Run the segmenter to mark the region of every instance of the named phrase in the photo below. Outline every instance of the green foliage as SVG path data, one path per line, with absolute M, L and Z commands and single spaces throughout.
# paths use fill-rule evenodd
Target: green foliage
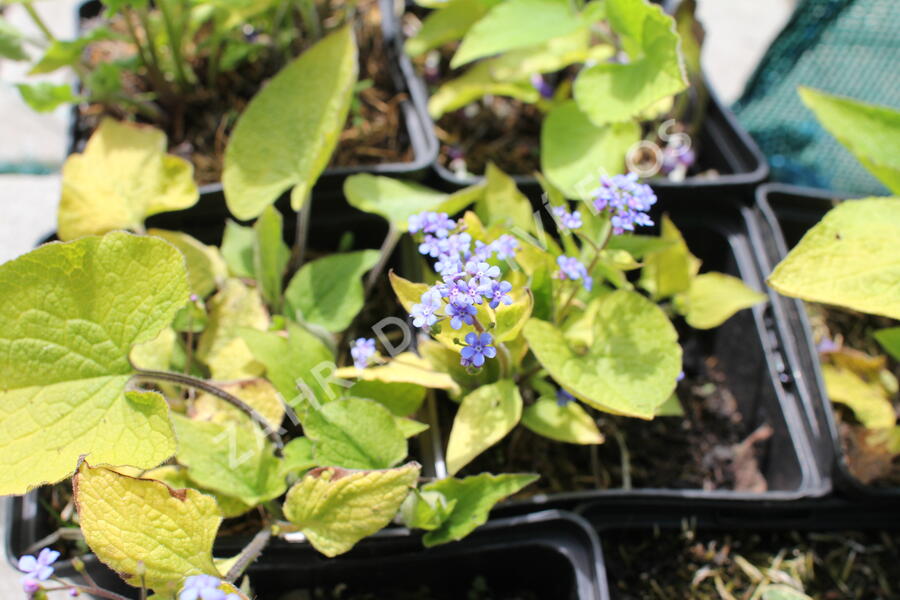
M 54 84 L 47 81 L 33 84 L 15 84 L 22 98 L 29 107 L 38 112 L 50 112 L 64 104 L 80 102 L 80 97 L 76 96 L 69 84 Z
M 238 219 L 249 219 L 259 215 L 283 193 L 292 188 L 291 203 L 294 210 L 299 210 L 305 202 L 315 181 L 327 165 L 347 116 L 358 69 L 357 50 L 351 27 L 344 27 L 319 42 L 286 67 L 257 94 L 239 118 L 226 149 L 223 177 L 224 192 L 229 209 Z
M 900 266 L 895 259 L 900 253 L 900 198 L 873 198 L 845 202 L 828 212 L 823 219 L 806 233 L 800 242 L 773 271 L 768 280 L 769 284 L 780 293 L 809 301 L 826 303 L 864 312 L 900 319 L 900 290 L 896 284 L 900 277 Z
M 290 258 L 290 251 L 282 240 L 283 220 L 281 214 L 272 206 L 267 206 L 254 224 L 253 230 L 254 234 L 252 247 L 253 271 L 259 284 L 263 298 L 276 311 L 280 309 L 283 276 Z
M 710 329 L 720 325 L 738 311 L 753 306 L 766 299 L 765 295 L 750 288 L 738 278 L 720 273 L 704 273 L 692 278 L 689 289 L 674 296 L 674 308 L 684 316 L 689 325 L 697 329 Z
M 446 459 L 448 473 L 453 476 L 482 452 L 499 441 L 517 425 L 522 414 L 523 403 L 517 387 L 512 380 L 501 380 L 496 383 L 483 386 L 464 397 L 454 420 L 447 448 Z
M 874 333 L 874 337 L 886 352 L 896 360 L 900 361 L 900 327 L 891 327 L 879 330 Z
M 428 15 L 423 21 L 422 28 L 416 35 L 405 42 L 405 50 L 411 56 L 415 57 L 431 49 L 436 48 L 446 43 L 462 38 L 473 24 L 479 21 L 490 9 L 499 4 L 501 0 L 450 0 Z
M 813 111 L 823 127 L 843 144 L 862 164 L 866 168 L 895 194 L 900 194 L 900 120 L 900 111 L 886 107 L 866 103 L 825 93 L 811 88 L 801 87 L 797 89 L 804 104 Z
M 533 404 L 527 407 L 522 415 L 522 424 L 529 429 L 542 436 L 558 441 L 576 444 L 600 444 L 605 440 L 599 431 L 593 418 L 577 402 L 570 402 L 561 406 L 556 398 L 541 397 Z
M 24 48 L 23 41 L 23 36 L 21 32 L 7 20 L 0 18 L 0 58 L 16 61 L 23 61 L 28 59 L 28 55 Z

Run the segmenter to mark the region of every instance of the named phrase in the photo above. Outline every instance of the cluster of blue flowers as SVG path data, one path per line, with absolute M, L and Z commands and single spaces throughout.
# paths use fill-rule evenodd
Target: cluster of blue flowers
M 580 212 L 576 210 L 570 213 L 564 206 L 557 206 L 553 208 L 553 212 L 557 219 L 557 221 L 562 229 L 573 231 L 583 226 L 583 224 Z
M 520 245 L 513 236 L 504 234 L 489 244 L 474 239 L 466 231 L 458 231 L 460 224 L 450 219 L 446 213 L 424 212 L 409 219 L 409 233 L 424 235 L 419 247 L 419 253 L 436 259 L 435 269 L 442 279 L 421 295 L 420 302 L 412 307 L 411 314 L 414 326 L 428 329 L 444 318 L 448 318 L 450 327 L 458 330 L 464 325 L 475 325 L 477 306 L 486 303 L 493 309 L 512 303 L 510 282 L 500 280 L 501 269 L 488 261 L 512 259 Z M 481 367 L 485 359 L 496 357 L 496 350 L 492 345 L 491 334 L 471 332 L 466 337 L 466 345 L 461 352 L 461 365 Z
M 600 185 L 594 192 L 593 206 L 598 211 L 608 212 L 611 216 L 611 223 L 614 234 L 619 235 L 627 231 L 634 231 L 635 226 L 650 226 L 654 224 L 647 213 L 655 203 L 657 199 L 649 185 L 638 183 L 636 173 L 629 173 L 625 175 L 601 176 Z
M 220 588 L 222 581 L 215 576 L 207 575 L 195 575 L 187 578 L 178 596 L 178 600 L 241 600 L 237 594 L 224 592 Z
M 592 288 L 593 280 L 588 271 L 587 267 L 581 262 L 577 258 L 563 255 L 557 258 L 557 264 L 559 268 L 555 276 L 560 279 L 581 280 L 584 288 L 589 292 Z
M 21 556 L 17 564 L 18 569 L 25 574 L 21 581 L 23 589 L 29 598 L 41 589 L 41 582 L 45 581 L 53 575 L 55 569 L 52 565 L 60 556 L 59 552 L 44 548 L 36 557 L 32 555 Z
M 367 367 L 376 353 L 375 340 L 371 338 L 358 338 L 351 343 L 350 348 L 350 354 L 353 359 L 355 368 L 362 369 Z

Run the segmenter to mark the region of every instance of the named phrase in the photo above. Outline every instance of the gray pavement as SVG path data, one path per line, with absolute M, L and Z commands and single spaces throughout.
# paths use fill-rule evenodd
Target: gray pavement
M 724 101 L 732 103 L 740 94 L 744 84 L 768 45 L 789 17 L 797 0 L 699 0 L 699 13 L 708 33 L 703 54 L 705 68 L 712 84 Z M 13 84 L 23 80 L 26 71 L 22 65 L 0 60 L 0 168 L 11 163 L 58 167 L 65 158 L 66 114 L 64 108 L 48 115 L 35 115 L 21 101 Z M 26 252 L 55 228 L 55 213 L 58 203 L 60 182 L 58 174 L 40 176 L 18 175 L 0 175 L 0 264 Z M 71 37 L 74 27 L 74 0 L 58 0 L 35 4 L 52 30 L 64 39 Z M 0 561 L 0 596 L 3 600 L 24 597 L 20 591 L 18 574 L 4 561 Z M 25 30 L 29 24 L 20 6 L 12 4 L 4 15 Z M 0 502 L 0 540 L 4 535 L 6 502 Z M 60 82 L 58 73 L 50 78 Z

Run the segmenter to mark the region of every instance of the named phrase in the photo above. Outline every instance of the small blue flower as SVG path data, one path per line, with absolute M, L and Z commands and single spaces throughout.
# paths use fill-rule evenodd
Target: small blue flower
M 481 262 L 485 262 L 493 257 L 495 251 L 492 244 L 486 244 L 479 240 L 475 240 L 475 249 L 472 255 L 472 259 Z
M 25 555 L 20 558 L 17 564 L 18 569 L 26 574 L 21 581 L 23 589 L 27 594 L 34 594 L 41 587 L 39 582 L 48 580 L 54 574 L 54 567 L 51 566 L 59 557 L 61 553 L 44 547 L 37 557 L 30 555 Z
M 586 290 L 590 291 L 592 287 L 592 278 L 588 273 L 587 269 L 577 258 L 566 256 L 558 256 L 557 261 L 559 268 L 556 276 L 560 279 L 582 280 L 582 284 Z
M 453 234 L 440 240 L 440 250 L 441 258 L 448 256 L 459 259 L 460 255 L 465 256 L 469 254 L 472 240 L 471 235 L 467 233 L 461 233 L 459 234 Z
M 222 581 L 215 576 L 207 575 L 195 575 L 187 577 L 177 599 L 180 600 L 240 600 L 237 594 L 230 593 L 228 594 L 220 589 Z
M 476 307 L 462 299 L 448 304 L 446 309 L 447 315 L 451 318 L 450 323 L 451 327 L 456 330 L 460 329 L 463 323 L 469 325 L 473 325 L 474 321 L 474 317 L 477 313 Z
M 478 288 L 481 294 L 489 301 L 489 305 L 492 309 L 496 309 L 500 304 L 509 305 L 513 302 L 512 298 L 508 295 L 512 288 L 512 284 L 506 281 L 499 281 L 488 280 Z
M 499 277 L 501 273 L 499 267 L 493 266 L 486 262 L 470 261 L 466 263 L 465 270 L 473 279 L 481 283 L 483 279 L 494 279 Z
M 558 388 L 556 394 L 557 402 L 558 406 L 563 407 L 567 406 L 571 402 L 575 400 L 574 396 L 562 388 Z
M 619 235 L 627 231 L 633 231 L 635 225 L 644 226 L 654 225 L 647 212 L 658 201 L 650 186 L 637 182 L 637 176 L 634 172 L 626 175 L 616 175 L 612 177 L 601 176 L 601 186 L 594 191 L 594 208 L 599 211 L 604 211 L 610 214 L 613 233 Z
M 465 340 L 467 345 L 462 348 L 461 353 L 461 363 L 464 366 L 470 366 L 480 367 L 484 364 L 485 358 L 492 358 L 496 356 L 496 348 L 492 346 L 492 336 L 488 333 L 483 333 L 479 334 L 471 332 L 466 335 Z
M 583 224 L 580 212 L 576 210 L 570 213 L 564 206 L 553 207 L 553 212 L 557 217 L 562 228 L 568 230 L 574 230 L 580 228 Z
M 411 216 L 408 220 L 408 229 L 410 233 L 417 233 L 420 231 L 427 234 L 433 234 L 439 238 L 446 238 L 451 230 L 456 228 L 457 224 L 446 213 L 424 212 L 417 215 Z
M 548 99 L 552 98 L 554 94 L 554 90 L 553 86 L 546 82 L 541 74 L 536 73 L 531 76 L 530 83 L 536 89 L 543 98 Z
M 431 235 L 426 235 L 423 241 L 419 245 L 418 249 L 419 253 L 426 256 L 437 257 L 440 255 L 440 247 L 441 249 L 440 239 Z
M 440 259 L 435 264 L 435 269 L 445 280 L 458 278 L 458 277 L 463 275 L 463 264 L 459 256 L 442 255 Z
M 515 252 L 519 249 L 519 243 L 517 239 L 508 234 L 503 234 L 498 239 L 491 243 L 492 248 L 497 255 L 497 258 L 501 260 L 506 260 L 515 256 Z
M 438 318 L 437 312 L 442 305 L 440 292 L 437 289 L 431 288 L 423 293 L 420 299 L 420 303 L 413 305 L 410 316 L 413 318 L 413 325 L 420 328 L 425 327 L 429 328 L 437 322 Z
M 817 345 L 817 351 L 822 354 L 835 352 L 839 350 L 839 347 L 837 343 L 829 337 L 825 336 Z
M 371 338 L 359 338 L 351 343 L 350 354 L 354 361 L 354 366 L 359 369 L 363 369 L 367 367 L 371 358 L 376 354 L 375 340 Z
M 461 280 L 457 283 L 460 299 L 461 300 L 470 305 L 478 305 L 482 304 L 483 300 L 482 294 L 479 290 L 479 282 L 474 279 L 468 280 L 470 281 Z

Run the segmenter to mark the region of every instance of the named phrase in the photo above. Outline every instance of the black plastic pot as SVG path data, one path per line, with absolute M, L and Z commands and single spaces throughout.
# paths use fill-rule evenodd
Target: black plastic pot
M 596 534 L 582 518 L 568 513 L 548 511 L 527 516 L 490 521 L 462 541 L 424 550 L 419 537 L 404 530 L 384 531 L 361 542 L 349 553 L 333 559 L 324 558 L 308 545 L 274 541 L 248 571 L 258 599 L 276 600 L 289 591 L 304 590 L 311 595 L 316 588 L 330 591 L 338 586 L 346 586 L 345 594 L 369 592 L 380 598 L 394 598 L 400 587 L 411 592 L 427 586 L 442 599 L 465 598 L 476 579 L 481 578 L 497 598 L 518 599 L 521 592 L 529 592 L 534 600 L 606 600 L 608 596 L 602 553 Z M 39 538 L 34 517 L 37 510 L 33 495 L 11 499 L 6 550 L 8 559 L 13 562 Z M 137 592 L 123 583 L 91 554 L 84 559 L 92 576 L 101 584 L 132 598 L 137 598 Z M 220 540 L 215 549 L 217 554 L 228 556 L 239 550 L 241 545 L 232 540 Z M 63 577 L 77 577 L 69 561 L 58 563 L 57 574 Z
M 768 177 L 768 165 L 766 159 L 748 133 L 742 129 L 734 114 L 720 102 L 713 91 L 709 88 L 709 102 L 696 146 L 698 150 L 697 163 L 704 169 L 716 169 L 720 175 L 716 177 L 691 176 L 680 182 L 676 182 L 663 177 L 653 178 L 647 181 L 659 195 L 676 198 L 695 198 L 699 195 L 726 192 L 749 192 Z M 459 177 L 435 160 L 434 171 L 441 184 L 451 190 L 475 184 L 483 180 L 483 176 Z M 540 185 L 534 176 L 517 174 L 512 177 L 523 191 L 541 190 Z
M 409 96 L 400 103 L 404 131 L 413 150 L 413 160 L 408 162 L 388 163 L 369 165 L 328 167 L 323 171 L 315 186 L 318 190 L 340 189 L 345 179 L 350 175 L 364 173 L 383 175 L 395 175 L 413 179 L 420 179 L 426 176 L 437 155 L 438 145 L 427 111 L 427 94 L 421 81 L 415 77 L 412 63 L 402 51 L 402 41 L 399 36 L 399 23 L 390 7 L 390 0 L 379 0 L 382 16 L 382 29 L 392 77 L 396 90 Z M 81 152 L 87 140 L 85 133 L 79 127 L 77 106 L 73 107 L 70 128 L 69 153 Z M 89 0 L 79 5 L 75 19 L 80 31 L 83 20 L 97 17 L 103 10 L 100 0 Z M 219 192 L 223 188 L 219 182 L 202 186 L 202 192 Z
M 848 531 L 867 532 L 874 539 L 889 535 L 896 544 L 900 537 L 900 516 L 895 508 L 865 509 L 850 503 L 832 498 L 827 500 L 801 501 L 788 505 L 693 502 L 689 504 L 670 502 L 591 503 L 580 506 L 576 511 L 588 520 L 597 530 L 603 543 L 611 598 L 650 598 L 649 587 L 645 590 L 628 588 L 623 595 L 616 584 L 627 575 L 634 580 L 634 573 L 629 573 L 621 557 L 637 545 L 655 547 L 660 545 L 660 561 L 671 560 L 666 554 L 665 544 L 684 535 L 686 531 L 696 532 L 697 536 L 730 534 L 744 536 L 797 532 L 801 534 L 831 533 Z M 692 597 L 691 590 L 685 589 L 683 598 Z M 733 552 L 742 553 L 741 548 L 732 548 Z
M 714 356 L 745 420 L 747 434 L 767 422 L 774 432 L 765 443 L 760 469 L 768 484 L 767 491 L 758 493 L 723 489 L 715 490 L 646 487 L 627 489 L 620 488 L 568 491 L 505 502 L 501 508 L 513 514 L 543 507 L 568 508 L 582 502 L 599 499 L 703 499 L 784 502 L 800 498 L 822 496 L 830 491 L 829 481 L 820 474 L 799 404 L 798 388 L 777 338 L 776 317 L 769 302 L 738 313 L 715 330 L 693 332 L 681 341 L 686 350 L 684 362 L 702 360 L 706 356 Z M 687 203 L 666 199 L 660 201 L 653 216 L 656 223 L 663 212 L 668 213 L 684 235 L 689 249 L 703 261 L 703 270 L 714 270 L 741 277 L 752 289 L 763 290 L 763 282 L 756 265 L 748 233 L 750 210 L 738 200 L 724 197 Z M 445 448 L 452 422 L 452 401 L 439 402 L 436 418 L 423 436 L 430 437 L 434 446 Z M 447 472 L 441 456 L 437 456 L 440 462 L 433 467 L 437 473 Z M 588 447 L 574 447 L 579 452 L 590 453 Z M 615 440 L 609 439 L 604 443 L 615 445 Z M 632 447 L 631 455 L 641 451 Z
M 799 392 L 809 434 L 817 451 L 817 460 L 823 472 L 833 474 L 835 488 L 853 496 L 874 500 L 896 501 L 900 496 L 900 488 L 880 487 L 864 484 L 851 473 L 848 468 L 832 406 L 825 390 L 818 355 L 803 301 L 782 296 L 769 289 L 770 300 L 779 317 L 780 334 L 799 387 Z M 758 189 L 756 197 L 757 224 L 753 233 L 760 267 L 765 274 L 770 273 L 774 267 L 800 239 L 806 231 L 814 225 L 843 197 L 820 190 L 779 184 L 768 184 Z

